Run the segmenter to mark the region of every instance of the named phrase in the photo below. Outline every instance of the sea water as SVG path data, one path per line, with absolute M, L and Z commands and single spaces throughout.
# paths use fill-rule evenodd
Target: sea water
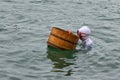
M 119 80 L 120 78 L 120 0 L 0 0 L 0 80 Z M 58 27 L 67 30 L 72 30 L 76 35 L 76 30 L 84 25 L 89 26 L 92 32 L 91 37 L 95 44 L 94 48 L 90 51 L 86 53 L 82 51 L 75 52 L 73 51 L 60 50 L 52 47 L 48 47 L 47 44 L 48 38 L 50 34 L 52 27 Z

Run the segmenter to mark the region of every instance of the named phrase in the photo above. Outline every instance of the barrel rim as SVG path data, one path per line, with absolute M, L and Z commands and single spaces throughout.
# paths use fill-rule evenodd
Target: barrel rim
M 51 28 L 53 29 L 54 28 L 58 29 L 67 33 L 67 31 L 63 29 L 56 27 Z M 76 34 L 72 33 L 71 35 L 75 37 L 79 38 Z

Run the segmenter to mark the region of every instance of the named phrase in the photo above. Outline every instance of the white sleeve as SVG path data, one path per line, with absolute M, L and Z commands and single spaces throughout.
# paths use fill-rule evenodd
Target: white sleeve
M 92 49 L 94 44 L 92 40 L 91 40 L 86 44 L 85 49 L 87 50 L 91 50 Z

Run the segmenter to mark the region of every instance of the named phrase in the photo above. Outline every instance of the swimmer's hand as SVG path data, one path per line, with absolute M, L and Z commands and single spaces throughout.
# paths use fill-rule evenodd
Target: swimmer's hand
M 70 34 L 72 34 L 72 31 L 68 30 L 66 31 Z

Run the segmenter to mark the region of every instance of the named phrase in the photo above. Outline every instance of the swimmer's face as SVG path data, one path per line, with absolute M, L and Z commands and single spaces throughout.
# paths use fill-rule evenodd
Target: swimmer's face
M 77 30 L 77 34 L 81 40 L 84 40 L 85 37 L 89 35 L 88 34 L 80 32 Z
M 77 34 L 82 41 L 83 38 L 82 33 L 77 30 Z

